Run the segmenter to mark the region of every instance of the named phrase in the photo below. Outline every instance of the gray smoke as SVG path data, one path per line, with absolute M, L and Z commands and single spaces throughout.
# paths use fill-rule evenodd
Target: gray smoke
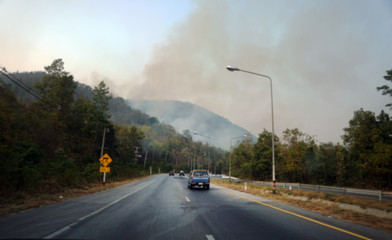
M 264 129 L 271 130 L 270 89 L 269 80 L 239 72 L 227 72 L 225 66 L 230 65 L 271 76 L 274 84 L 275 124 L 278 136 L 285 128 L 296 128 L 323 141 L 339 141 L 354 111 L 362 107 L 378 112 L 386 102 L 374 88 L 382 84 L 383 73 L 390 68 L 392 52 L 390 46 L 383 45 L 379 38 L 388 38 L 392 40 L 392 14 L 390 1 L 229 1 L 203 1 L 195 1 L 196 9 L 182 23 L 175 26 L 167 37 L 167 41 L 157 46 L 142 74 L 142 84 L 134 88 L 128 93 L 129 98 L 156 99 L 173 99 L 195 103 L 227 118 L 234 123 L 252 131 L 256 135 Z

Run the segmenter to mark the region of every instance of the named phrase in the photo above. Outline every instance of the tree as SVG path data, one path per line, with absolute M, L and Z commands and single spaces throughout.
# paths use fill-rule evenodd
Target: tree
M 140 151 L 142 146 L 142 141 L 144 137 L 144 133 L 136 127 L 134 126 L 117 126 L 115 127 L 116 137 L 116 141 L 117 149 L 119 153 L 119 160 L 122 162 L 129 162 L 134 160 L 134 156 L 135 150 L 138 147 Z
M 267 179 L 272 179 L 272 133 L 271 133 L 264 129 L 264 130 L 259 136 L 257 143 L 253 147 L 253 153 L 254 151 L 253 159 L 254 157 L 253 164 L 253 177 L 263 181 Z M 278 139 L 275 139 L 276 144 L 278 141 Z
M 73 79 L 73 76 L 68 73 L 64 71 L 64 64 L 62 59 L 57 59 L 49 66 L 44 67 L 48 75 L 45 75 L 40 83 L 36 83 L 35 86 L 39 92 L 39 94 L 41 97 L 40 102 L 44 103 L 44 107 L 49 111 L 57 111 L 60 113 L 61 117 L 65 117 L 70 111 L 74 100 L 74 95 L 76 87 L 77 86 Z
M 85 98 L 81 97 L 75 101 L 75 102 L 70 120 L 70 124 L 68 130 L 68 144 L 71 151 L 75 159 L 81 159 L 87 156 L 93 156 L 94 150 L 99 144 L 97 132 L 97 126 L 99 125 L 99 121 L 96 113 L 97 111 L 95 106 L 90 99 Z
M 193 135 L 191 131 L 187 129 L 182 131 L 183 134 L 182 134 L 184 138 L 188 141 L 190 140 L 191 142 L 193 139 Z
M 73 79 L 73 76 L 64 71 L 64 64 L 62 59 L 57 59 L 49 66 L 45 67 L 47 74 L 43 77 L 42 82 L 35 83 L 35 86 L 41 97 L 33 107 L 41 119 L 45 119 L 45 121 L 41 121 L 39 126 L 36 126 L 37 135 L 42 139 L 40 145 L 45 147 L 47 154 L 53 154 L 57 148 L 61 148 L 66 149 L 68 135 L 67 131 L 71 125 L 70 122 L 71 115 L 74 102 L 74 95 L 76 87 L 76 84 Z M 68 153 L 70 151 L 64 150 Z
M 342 145 L 338 144 L 337 143 L 336 150 L 336 181 L 337 185 L 342 186 L 348 185 L 346 184 L 347 178 L 347 172 L 346 168 L 347 162 L 347 151 Z
M 379 91 L 382 91 L 382 95 L 388 95 L 392 97 L 392 89 L 391 87 L 387 85 L 382 85 L 384 86 L 377 87 L 378 92 Z M 386 71 L 387 75 L 384 76 L 384 78 L 387 82 L 388 81 L 392 82 L 392 68 L 391 70 L 387 71 L 389 70 Z M 386 104 L 385 106 L 390 108 L 391 111 L 392 109 L 392 103 L 388 103 L 390 104 Z
M 314 154 L 313 148 L 314 144 L 313 138 L 308 135 L 303 133 L 297 129 L 291 129 L 293 130 L 286 129 L 283 133 L 283 142 L 280 147 L 281 158 L 278 169 L 280 175 L 283 180 L 298 182 L 298 181 L 303 182 L 305 178 L 306 171 L 307 159 L 313 159 L 313 156 L 310 154 Z
M 232 160 L 232 175 L 235 176 L 250 179 L 252 178 L 252 163 L 253 153 L 252 148 L 253 146 L 251 138 L 245 138 L 237 147 L 233 149 Z
M 108 114 L 109 107 L 109 103 L 110 99 L 112 99 L 111 95 L 109 95 L 109 89 L 104 82 L 105 81 L 101 81 L 98 86 L 94 87 L 93 94 L 93 101 L 97 108 L 98 112 L 103 119 L 101 120 L 106 121 L 111 117 Z
M 330 142 L 331 143 L 323 143 L 319 145 L 317 153 L 317 158 L 314 164 L 313 172 L 310 172 L 313 178 L 313 183 L 327 185 L 335 185 L 336 181 L 338 169 L 338 161 L 337 154 L 338 148 L 334 144 Z M 339 171 L 342 171 L 342 167 L 341 165 Z
M 354 113 L 353 119 L 349 121 L 350 126 L 344 129 L 345 133 L 343 139 L 349 151 L 348 173 L 351 179 L 363 186 L 374 187 L 390 186 L 392 169 L 391 141 L 392 127 L 392 123 L 386 113 L 382 111 L 376 118 L 375 113 L 361 109 Z

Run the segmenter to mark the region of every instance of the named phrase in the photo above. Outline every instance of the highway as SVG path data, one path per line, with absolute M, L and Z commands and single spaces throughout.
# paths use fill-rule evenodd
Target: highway
M 373 228 L 351 223 L 315 213 L 277 202 L 253 196 L 213 185 L 210 190 L 196 189 L 191 190 L 187 188 L 187 177 L 171 176 L 161 174 L 105 191 L 27 211 L 22 213 L 0 218 L 0 238 L 5 239 L 25 238 L 44 239 L 209 239 L 316 239 L 392 239 L 392 234 Z

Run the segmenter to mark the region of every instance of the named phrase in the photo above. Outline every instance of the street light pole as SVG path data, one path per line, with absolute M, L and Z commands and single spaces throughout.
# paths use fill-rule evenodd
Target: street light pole
M 209 153 L 208 160 L 208 164 L 207 162 L 208 167 L 208 171 L 209 173 L 209 169 L 210 153 L 210 141 L 211 137 L 206 135 L 201 134 L 197 132 L 192 132 L 193 134 L 198 135 L 204 137 L 208 139 L 208 148 L 209 152 L 208 155 Z
M 225 68 L 230 71 L 240 71 L 251 74 L 263 77 L 268 78 L 270 82 L 271 100 L 271 105 L 272 125 L 272 161 L 273 165 L 272 168 L 273 188 L 273 193 L 276 193 L 276 187 L 275 168 L 275 144 L 274 140 L 275 136 L 274 131 L 274 117 L 273 98 L 273 93 L 272 80 L 269 76 L 253 72 L 245 70 L 240 69 L 236 67 L 228 66 Z

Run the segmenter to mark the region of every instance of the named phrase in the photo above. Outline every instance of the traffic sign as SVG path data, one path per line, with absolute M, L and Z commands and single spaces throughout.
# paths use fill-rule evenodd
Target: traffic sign
M 105 153 L 99 160 L 105 168 L 106 167 L 112 162 L 112 160 L 109 155 Z
M 109 172 L 110 172 L 110 167 L 100 167 L 100 172 L 106 172 L 104 173 Z

